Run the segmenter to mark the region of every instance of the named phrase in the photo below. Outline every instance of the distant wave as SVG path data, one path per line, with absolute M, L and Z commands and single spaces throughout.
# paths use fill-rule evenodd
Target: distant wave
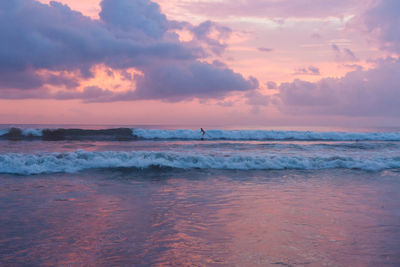
M 0 130 L 0 139 L 7 140 L 45 140 L 49 141 L 68 140 L 97 140 L 120 141 L 145 140 L 198 140 L 202 137 L 199 130 L 179 129 L 175 130 L 118 128 L 114 129 L 89 130 L 83 129 L 31 129 L 12 128 Z M 322 141 L 400 141 L 400 132 L 384 132 L 380 133 L 374 132 L 325 132 L 303 131 L 251 130 L 208 130 L 203 138 L 206 140 L 275 140 Z
M 0 154 L 0 173 L 25 175 L 47 173 L 57 173 L 61 172 L 72 173 L 87 169 L 100 168 L 136 168 L 145 169 L 153 167 L 187 169 L 215 169 L 238 170 L 275 170 L 288 169 L 311 170 L 340 168 L 349 169 L 356 169 L 370 171 L 377 171 L 387 169 L 400 168 L 400 156 L 393 157 L 371 156 L 366 157 L 350 156 L 343 156 L 332 154 L 301 155 L 297 156 L 293 155 L 283 155 L 275 154 L 261 155 L 246 153 L 228 155 L 226 154 L 204 154 L 168 152 L 135 151 L 127 152 L 115 151 L 97 152 L 79 151 L 60 153 L 44 153 L 24 154 L 12 153 Z
M 132 134 L 132 130 L 128 128 L 103 129 L 99 130 L 75 129 L 65 129 L 61 128 L 57 129 L 33 129 L 9 128 L 11 129 L 0 130 L 0 139 L 7 140 L 39 140 L 50 141 L 73 140 L 86 140 L 101 141 L 105 140 L 110 141 L 126 141 L 135 140 L 138 138 Z
M 378 141 L 400 141 L 400 132 L 384 133 L 373 133 L 339 132 L 324 132 L 300 131 L 252 130 L 208 130 L 203 139 L 210 140 L 288 140 L 311 141 L 317 140 L 334 141 L 365 141 L 369 140 Z M 194 140 L 198 140 L 201 136 L 200 131 L 183 129 L 175 130 L 140 129 L 132 129 L 132 133 L 139 138 L 146 139 L 171 139 Z

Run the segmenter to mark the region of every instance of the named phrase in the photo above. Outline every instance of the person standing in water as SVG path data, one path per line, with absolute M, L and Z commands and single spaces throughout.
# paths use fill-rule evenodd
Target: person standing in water
M 202 134 L 201 140 L 204 140 L 204 136 L 206 133 L 203 128 L 199 129 L 201 130 L 201 134 Z

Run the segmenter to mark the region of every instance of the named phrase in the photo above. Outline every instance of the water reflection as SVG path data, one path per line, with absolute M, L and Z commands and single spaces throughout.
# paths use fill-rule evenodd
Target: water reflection
M 71 175 L 62 174 L 47 176 L 24 177 L 0 176 L 0 265 L 73 266 L 191 265 L 205 266 L 375 266 L 400 264 L 400 193 L 399 174 L 385 174 L 379 178 L 379 174 L 351 171 L 315 171 L 311 172 L 285 171 L 268 172 L 202 171 L 178 171 L 89 172 Z

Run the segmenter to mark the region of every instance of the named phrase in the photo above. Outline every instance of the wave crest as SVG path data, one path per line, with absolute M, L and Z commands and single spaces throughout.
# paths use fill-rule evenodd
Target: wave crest
M 43 140 L 47 141 L 70 140 L 95 140 L 118 141 L 147 140 L 198 140 L 202 138 L 200 130 L 179 129 L 175 130 L 123 128 L 93 130 L 79 129 L 31 129 L 12 128 L 0 130 L 0 139 L 13 140 Z M 258 140 L 262 141 L 287 140 L 310 141 L 400 141 L 400 132 L 325 132 L 303 131 L 251 130 L 208 130 L 204 136 L 204 140 Z
M 253 130 L 208 130 L 204 136 L 204 139 L 209 140 L 288 140 L 311 141 L 323 140 L 327 141 L 400 141 L 400 132 L 383 133 L 343 132 L 324 132 L 302 131 Z M 171 130 L 147 129 L 132 129 L 132 133 L 139 138 L 144 139 L 172 139 L 193 140 L 197 140 L 201 138 L 201 132 L 198 130 L 189 130 L 185 129 Z
M 257 156 L 249 154 L 219 155 L 203 155 L 186 153 L 137 151 L 131 152 L 110 151 L 102 152 L 90 152 L 79 150 L 79 151 L 60 153 L 46 153 L 26 154 L 10 153 L 0 155 L 0 173 L 28 175 L 32 174 L 66 172 L 72 173 L 87 169 L 100 168 L 137 168 L 144 169 L 153 167 L 187 169 L 197 168 L 202 169 L 250 170 L 269 170 L 292 169 L 311 170 L 341 168 L 348 169 L 355 169 L 371 171 L 376 171 L 387 169 L 400 168 L 400 157 L 382 157 L 368 158 L 333 155 L 291 156 L 273 154 L 271 155 Z

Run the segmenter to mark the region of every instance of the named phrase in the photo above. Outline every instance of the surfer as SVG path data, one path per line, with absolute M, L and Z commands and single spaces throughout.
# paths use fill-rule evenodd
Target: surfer
M 199 129 L 201 130 L 201 134 L 202 134 L 201 140 L 204 140 L 204 136 L 206 133 L 203 128 Z

